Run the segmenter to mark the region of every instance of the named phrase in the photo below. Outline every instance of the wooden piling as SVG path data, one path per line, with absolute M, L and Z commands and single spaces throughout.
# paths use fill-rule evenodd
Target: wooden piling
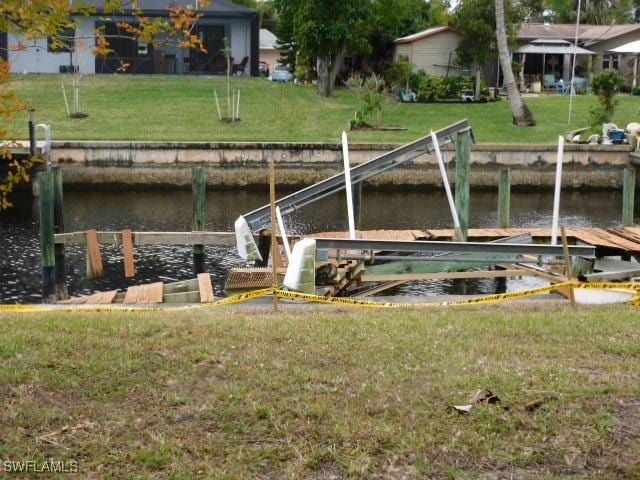
M 469 220 L 469 177 L 471 150 L 471 135 L 470 131 L 461 132 L 456 135 L 456 172 L 455 195 L 455 205 L 458 215 L 462 237 L 459 241 L 466 241 L 468 232 Z
M 64 222 L 63 201 L 63 181 L 61 168 L 58 166 L 54 166 L 51 171 L 53 186 L 53 204 L 54 230 L 55 234 L 60 234 L 65 232 Z M 63 300 L 68 298 L 66 283 L 65 249 L 63 244 L 55 244 L 55 271 L 56 299 Z
M 205 203 L 206 181 L 207 177 L 204 167 L 194 167 L 192 170 L 192 186 L 193 208 L 193 220 L 192 231 L 204 231 L 206 222 L 205 219 Z M 195 275 L 206 272 L 206 268 L 205 245 L 193 245 L 193 267 Z
M 509 228 L 510 218 L 510 190 L 511 186 L 510 181 L 510 169 L 501 169 L 500 173 L 498 201 L 498 216 L 499 228 Z
M 278 264 L 277 260 L 278 256 L 278 252 L 276 226 L 276 212 L 275 181 L 275 163 L 273 159 L 270 159 L 269 164 L 270 203 L 271 205 L 271 242 L 273 286 L 275 291 L 278 287 L 278 279 L 277 274 Z M 278 298 L 274 290 L 273 299 L 273 310 L 278 312 Z
M 352 185 L 352 194 L 354 213 L 354 219 L 356 230 L 360 230 L 362 226 L 362 181 Z
M 563 254 L 565 265 L 565 272 L 567 281 L 571 282 L 574 281 L 572 268 L 571 259 L 569 252 L 567 237 L 564 225 L 561 229 L 561 233 L 563 250 Z M 572 307 L 576 306 L 574 291 L 573 287 L 569 287 L 569 297 Z
M 264 229 L 260 231 L 258 241 L 258 250 L 263 260 L 255 260 L 255 267 L 267 267 L 271 248 L 271 235 L 268 229 Z
M 626 227 L 634 226 L 634 209 L 636 177 L 635 170 L 632 166 L 624 169 L 623 190 L 623 203 L 622 214 L 623 226 Z
M 35 121 L 34 117 L 35 109 L 31 108 L 29 110 L 28 130 L 29 136 L 29 144 L 30 156 L 32 160 L 36 155 L 36 148 L 35 125 Z
M 51 303 L 55 302 L 56 296 L 55 254 L 54 207 L 54 189 L 53 176 L 47 172 L 42 172 L 38 177 L 39 192 L 40 228 L 40 240 L 42 272 L 42 294 L 44 303 Z

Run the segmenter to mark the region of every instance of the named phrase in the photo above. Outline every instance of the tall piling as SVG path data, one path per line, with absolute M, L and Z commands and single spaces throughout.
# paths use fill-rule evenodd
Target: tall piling
M 624 168 L 623 189 L 623 198 L 622 215 L 623 227 L 629 227 L 634 225 L 634 209 L 635 199 L 636 177 L 635 169 L 632 167 Z
M 352 185 L 352 194 L 354 214 L 354 219 L 355 225 L 357 230 L 360 230 L 362 226 L 362 182 L 359 182 Z
M 35 126 L 35 109 L 31 108 L 29 110 L 28 124 L 29 142 L 30 158 L 33 159 L 36 155 L 36 149 Z
M 255 260 L 255 267 L 267 267 L 271 248 L 271 234 L 268 229 L 264 229 L 260 231 L 258 239 L 258 250 L 263 260 Z
M 272 263 L 273 287 L 274 291 L 273 296 L 273 310 L 278 312 L 278 298 L 275 292 L 278 288 L 278 263 L 279 251 L 277 243 L 276 222 L 276 207 L 275 184 L 275 163 L 274 159 L 270 159 L 269 164 L 269 176 L 270 198 L 271 241 Z
M 42 296 L 45 303 L 55 303 L 56 295 L 55 256 L 54 217 L 54 188 L 53 175 L 48 172 L 41 172 L 38 177 L 39 193 L 40 233 L 41 260 L 42 272 Z
M 508 228 L 510 223 L 510 192 L 511 188 L 510 179 L 510 170 L 508 169 L 501 169 L 499 182 L 498 205 L 498 224 L 499 228 Z
M 54 166 L 51 171 L 53 187 L 53 210 L 54 232 L 56 234 L 64 233 L 65 229 L 64 224 L 63 201 L 63 181 L 61 168 L 58 166 Z M 66 283 L 65 248 L 63 243 L 55 243 L 54 247 L 55 255 L 55 271 L 56 299 L 60 300 L 68 298 Z
M 205 203 L 206 181 L 207 177 L 204 167 L 194 167 L 192 170 L 192 186 L 193 208 L 193 218 L 192 231 L 204 231 L 206 226 L 205 215 Z M 206 272 L 206 265 L 205 246 L 201 244 L 193 245 L 193 269 L 195 275 Z
M 463 238 L 459 239 L 461 241 L 467 241 L 469 221 L 469 176 L 471 152 L 471 144 L 472 140 L 470 131 L 465 131 L 456 134 L 456 172 L 455 195 L 455 206 L 457 211 L 460 224 L 460 228 Z

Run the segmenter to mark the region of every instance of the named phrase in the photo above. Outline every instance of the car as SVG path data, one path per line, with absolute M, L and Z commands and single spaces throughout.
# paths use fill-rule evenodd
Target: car
M 473 102 L 475 99 L 474 91 L 470 89 L 464 89 L 463 91 L 462 89 L 461 100 L 464 102 Z
M 286 83 L 284 82 L 290 82 L 294 80 L 294 76 L 286 65 L 278 64 L 275 68 L 271 74 L 270 79 L 274 81 Z
M 269 67 L 267 63 L 263 61 L 260 61 L 258 70 L 260 75 L 269 76 Z

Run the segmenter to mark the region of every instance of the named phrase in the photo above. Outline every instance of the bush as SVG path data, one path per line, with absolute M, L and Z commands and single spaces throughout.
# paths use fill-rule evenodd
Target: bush
M 356 112 L 356 124 L 363 125 L 368 120 L 372 125 L 377 126 L 382 125 L 384 117 L 390 107 L 391 97 L 385 92 L 385 82 L 380 76 L 373 74 L 366 78 L 356 74 L 347 79 L 346 86 L 353 91 L 358 101 L 358 108 Z
M 424 75 L 421 79 L 417 89 L 418 99 L 421 101 L 427 101 L 456 99 L 460 98 L 463 90 L 468 89 L 474 90 L 475 84 L 475 78 L 467 76 L 443 77 Z M 488 89 L 483 80 L 481 86 L 481 95 L 488 95 Z
M 616 71 L 612 70 L 608 70 L 594 77 L 592 83 L 593 92 L 598 96 L 599 105 L 591 109 L 592 126 L 596 126 L 611 121 L 617 102 L 615 97 L 624 85 L 624 78 Z

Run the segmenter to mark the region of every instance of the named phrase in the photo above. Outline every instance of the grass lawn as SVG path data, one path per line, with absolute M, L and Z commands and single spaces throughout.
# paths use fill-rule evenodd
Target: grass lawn
M 5 314 L 0 317 L 0 397 L 1 460 L 76 460 L 81 471 L 75 478 L 350 478 L 560 478 L 640 478 L 640 313 L 630 307 L 571 309 L 560 306 L 513 306 L 425 311 L 303 310 L 276 315 L 250 309 L 136 314 Z M 450 405 L 461 404 L 480 388 L 488 388 L 502 399 L 500 406 L 480 405 L 465 416 L 450 410 Z M 539 400 L 538 408 L 524 408 L 529 402 Z
M 19 94 L 35 106 L 38 121 L 53 124 L 54 139 L 97 140 L 217 141 L 324 141 L 339 142 L 340 134 L 354 114 L 355 99 L 348 91 L 340 90 L 335 98 L 323 99 L 316 96 L 314 87 L 276 84 L 260 79 L 233 78 L 233 84 L 241 89 L 241 122 L 233 125 L 218 122 L 213 93 L 215 87 L 220 95 L 226 90 L 226 80 L 220 77 L 99 75 L 83 77 L 81 93 L 81 110 L 90 115 L 87 119 L 73 120 L 66 118 L 60 83 L 65 77 L 57 75 L 14 76 L 12 85 Z M 352 132 L 349 139 L 356 142 L 406 142 L 429 133 L 429 129 L 437 129 L 464 118 L 469 118 L 479 143 L 556 143 L 558 134 L 567 133 L 568 96 L 544 96 L 526 99 L 539 124 L 533 128 L 517 128 L 512 125 L 508 101 L 489 104 L 396 104 L 386 120 L 387 125 L 399 125 L 409 128 L 404 132 Z M 614 121 L 621 125 L 640 120 L 640 97 L 622 96 Z M 581 96 L 575 98 L 574 127 L 588 126 L 589 108 L 596 103 L 595 97 Z M 12 125 L 18 138 L 28 138 L 25 113 L 17 116 Z

